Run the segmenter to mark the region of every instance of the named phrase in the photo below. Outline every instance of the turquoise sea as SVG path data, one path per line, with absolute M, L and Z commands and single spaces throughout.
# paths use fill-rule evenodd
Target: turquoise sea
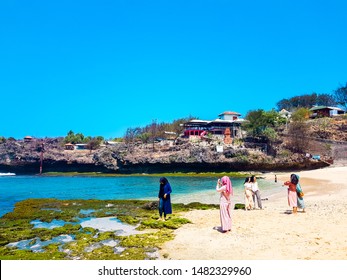
M 13 210 L 15 203 L 30 198 L 80 199 L 145 199 L 156 200 L 159 187 L 159 176 L 119 176 L 109 177 L 97 176 L 93 177 L 89 176 L 0 176 L 0 216 Z M 219 204 L 219 194 L 214 190 L 218 177 L 174 176 L 167 176 L 173 190 L 172 197 L 172 203 L 186 203 L 193 202 L 212 203 Z M 234 195 L 234 203 L 243 203 L 243 178 L 231 178 L 233 184 L 235 197 Z M 276 184 L 263 180 L 258 180 L 259 186 L 262 192 L 262 196 L 270 194 L 276 191 Z

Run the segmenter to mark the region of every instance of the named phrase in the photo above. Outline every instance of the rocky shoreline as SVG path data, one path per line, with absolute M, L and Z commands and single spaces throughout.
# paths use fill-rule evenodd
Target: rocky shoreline
M 127 145 L 121 142 L 116 145 L 105 145 L 95 150 L 65 150 L 61 137 L 30 142 L 18 141 L 10 141 L 0 144 L 0 172 L 12 172 L 18 174 L 39 174 L 42 156 L 42 172 L 93 172 L 122 174 L 145 173 L 149 174 L 160 173 L 183 173 L 194 172 L 198 173 L 215 172 L 264 171 L 264 172 L 273 171 L 307 170 L 324 167 L 330 164 L 323 161 L 313 160 L 302 155 L 298 154 L 279 156 L 268 155 L 258 149 L 253 149 L 228 145 L 223 145 L 223 152 L 217 151 L 215 144 L 207 143 L 193 143 L 186 141 L 178 144 L 168 141 L 152 144 Z M 44 140 L 44 150 L 42 154 L 40 146 Z

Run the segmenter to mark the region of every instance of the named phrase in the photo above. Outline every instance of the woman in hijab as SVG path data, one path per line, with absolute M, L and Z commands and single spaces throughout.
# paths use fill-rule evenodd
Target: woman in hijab
M 225 176 L 220 179 L 218 179 L 216 187 L 216 191 L 220 193 L 220 213 L 221 229 L 223 233 L 228 232 L 226 231 L 231 231 L 231 227 L 232 223 L 231 218 L 231 201 L 230 197 L 233 195 L 233 191 L 232 184 L 228 176 Z
M 304 214 L 305 212 L 305 205 L 303 197 L 303 192 L 301 186 L 299 182 L 299 175 L 295 174 L 293 175 L 296 176 L 297 180 L 296 188 L 297 198 L 297 207 L 303 210 L 302 211 Z
M 166 215 L 168 214 L 172 214 L 172 210 L 171 201 L 170 195 L 172 191 L 169 181 L 165 177 L 161 177 L 163 178 L 160 178 L 160 186 L 158 195 L 159 201 L 159 216 L 160 216 L 159 220 L 163 220 L 163 216 L 164 216 L 164 220 L 166 220 Z

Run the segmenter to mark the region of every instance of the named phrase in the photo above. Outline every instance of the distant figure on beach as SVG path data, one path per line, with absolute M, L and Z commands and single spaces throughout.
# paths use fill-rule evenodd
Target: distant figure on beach
M 275 173 L 275 183 L 277 183 L 277 175 Z
M 231 198 L 229 198 L 233 195 L 233 191 L 232 184 L 229 177 L 228 176 L 224 176 L 220 179 L 218 179 L 216 187 L 216 191 L 220 193 L 220 213 L 221 231 L 224 233 L 230 231 L 231 231 L 232 220 L 231 219 Z
M 164 177 L 163 177 L 159 179 L 160 183 L 160 186 L 158 195 L 159 201 L 159 220 L 166 220 L 167 213 L 168 214 L 172 214 L 171 197 L 171 195 L 172 189 L 168 180 Z
M 293 208 L 293 213 L 296 214 L 297 212 L 297 195 L 296 188 L 298 183 L 298 179 L 295 174 L 291 174 L 290 179 L 290 181 L 285 182 L 284 185 L 288 186 L 288 205 Z
M 245 201 L 245 210 L 252 210 L 254 207 L 253 196 L 252 185 L 250 181 L 250 177 L 247 177 L 244 182 Z
M 255 204 L 256 206 L 256 199 L 257 201 L 257 205 L 259 209 L 263 209 L 262 204 L 260 192 L 256 178 L 257 177 L 253 175 L 250 177 L 250 181 L 252 186 L 253 195 L 254 209 L 256 209 Z
M 297 206 L 300 210 L 301 208 L 303 213 L 307 212 L 305 211 L 305 207 L 304 198 L 303 199 L 304 194 L 302 190 L 301 186 L 299 182 L 300 178 L 299 180 L 299 175 L 295 174 L 294 175 L 296 176 L 297 180 L 296 188 L 297 198 Z

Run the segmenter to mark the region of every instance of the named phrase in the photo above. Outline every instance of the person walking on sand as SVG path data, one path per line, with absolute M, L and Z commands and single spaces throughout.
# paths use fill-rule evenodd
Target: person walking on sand
M 163 177 L 159 179 L 160 184 L 158 196 L 159 200 L 159 220 L 163 220 L 163 215 L 165 221 L 166 219 L 167 214 L 172 214 L 171 195 L 172 189 L 170 184 L 167 178 Z
M 256 176 L 252 175 L 250 179 L 250 180 L 252 187 L 253 195 L 254 209 L 256 209 L 255 204 L 256 206 L 256 202 L 255 197 L 257 200 L 257 205 L 259 209 L 263 209 L 262 204 L 260 192 L 256 178 Z
M 295 174 L 291 174 L 290 179 L 290 181 L 287 181 L 283 184 L 287 186 L 288 186 L 288 205 L 293 208 L 293 213 L 296 214 L 297 212 L 297 195 L 296 188 L 298 181 L 297 176 L 296 178 Z
M 252 210 L 254 208 L 253 195 L 252 189 L 252 185 L 250 181 L 250 177 L 247 177 L 244 182 L 244 186 L 245 202 L 245 210 Z
M 230 231 L 231 231 L 232 222 L 231 217 L 231 201 L 230 197 L 233 196 L 233 191 L 232 184 L 229 177 L 228 176 L 224 176 L 220 179 L 218 179 L 216 187 L 216 191 L 220 193 L 220 213 L 221 231 L 224 233 Z
M 297 198 L 297 207 L 300 209 L 302 209 L 302 212 L 305 213 L 305 208 L 304 197 L 303 199 L 304 194 L 303 192 L 300 184 L 299 181 L 300 180 L 299 175 L 295 174 L 294 175 L 297 180 L 296 188 Z

